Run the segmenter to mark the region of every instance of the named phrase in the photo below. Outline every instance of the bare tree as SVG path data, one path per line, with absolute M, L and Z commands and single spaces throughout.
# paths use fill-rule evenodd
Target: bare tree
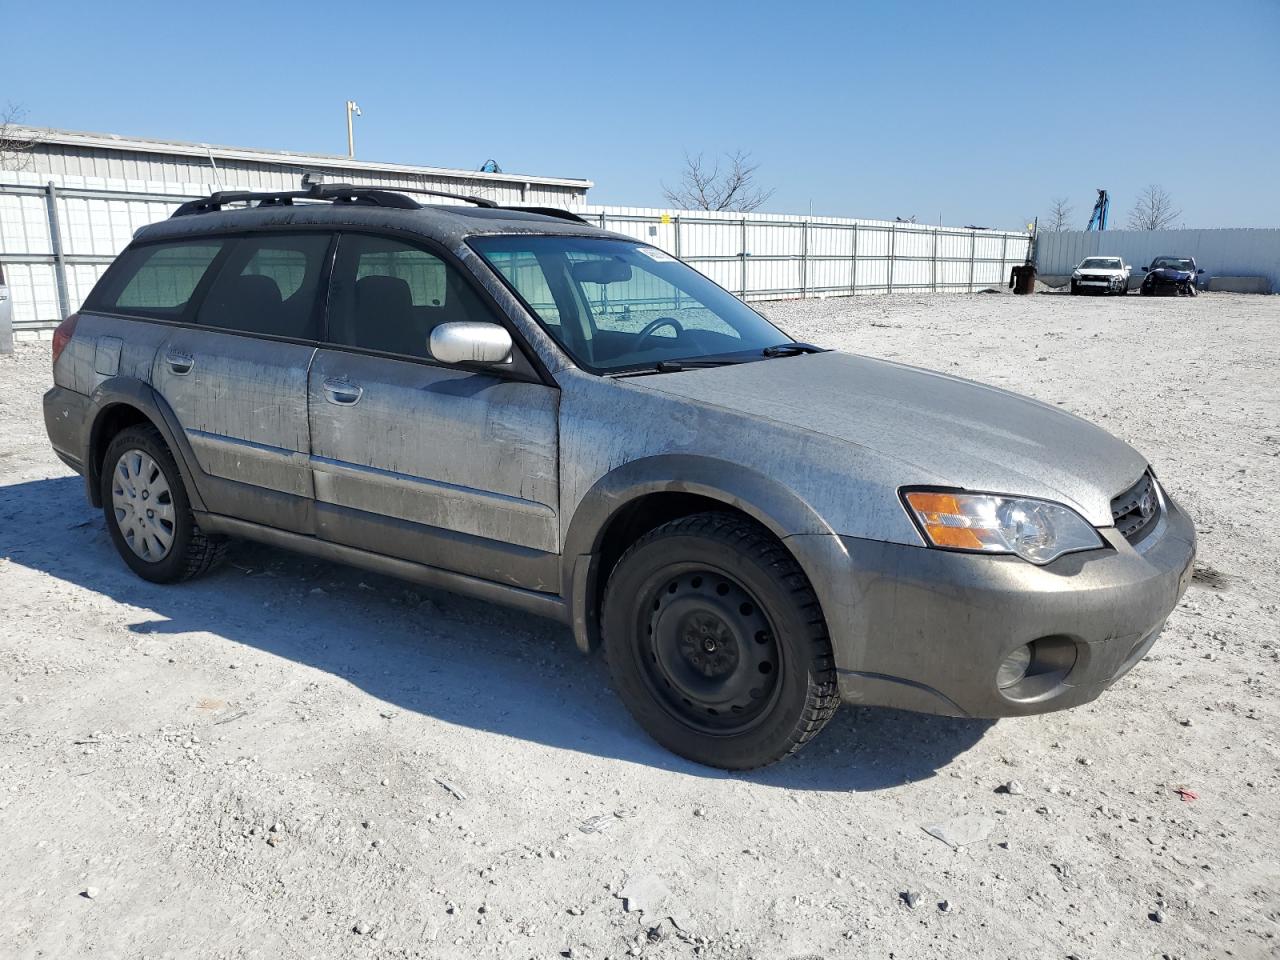
M 715 160 L 708 166 L 702 154 L 692 155 L 685 153 L 685 162 L 680 185 L 673 189 L 662 184 L 664 195 L 673 208 L 744 212 L 757 209 L 769 200 L 775 190 L 758 188 L 754 177 L 759 165 L 752 162 L 749 153 L 739 150 L 724 156 L 724 163 Z
M 0 112 L 0 170 L 24 170 L 30 167 L 32 162 L 31 152 L 40 142 L 39 138 L 21 127 L 26 114 L 21 106 L 10 103 Z
M 1048 232 L 1063 232 L 1070 229 L 1070 223 L 1074 208 L 1066 198 L 1058 198 L 1053 200 L 1046 220 L 1044 229 Z
M 1129 215 L 1128 225 L 1130 229 L 1151 231 L 1169 229 L 1181 214 L 1180 210 L 1174 208 L 1172 198 L 1161 186 L 1152 184 L 1145 188 Z

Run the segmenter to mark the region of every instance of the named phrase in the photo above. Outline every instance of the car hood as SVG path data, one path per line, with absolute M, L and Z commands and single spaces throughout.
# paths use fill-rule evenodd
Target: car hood
M 1099 268 L 1089 267 L 1077 267 L 1073 272 L 1084 274 L 1114 274 L 1119 275 L 1128 272 L 1128 268 L 1118 267 L 1103 267 Z
M 1111 526 L 1110 500 L 1136 482 L 1146 467 L 1144 458 L 1124 442 L 1088 422 L 1049 405 L 993 387 L 905 365 L 835 351 L 639 378 L 630 383 L 667 394 L 721 407 L 742 416 L 777 423 L 866 448 L 885 461 L 896 461 L 900 485 L 935 485 L 1035 497 L 1067 503 L 1097 526 Z M 762 423 L 760 443 L 769 442 Z
M 1168 267 L 1160 267 L 1149 271 L 1149 274 L 1159 279 L 1172 280 L 1178 280 L 1178 281 L 1190 279 L 1193 275 L 1191 271 Z

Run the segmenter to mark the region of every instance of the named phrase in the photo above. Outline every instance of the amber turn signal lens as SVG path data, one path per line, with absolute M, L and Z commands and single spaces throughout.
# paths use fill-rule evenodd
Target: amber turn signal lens
M 906 494 L 906 499 L 918 517 L 933 545 L 946 548 L 979 550 L 988 549 L 990 541 L 983 539 L 981 528 L 973 528 L 971 518 L 967 517 L 955 494 L 917 491 Z

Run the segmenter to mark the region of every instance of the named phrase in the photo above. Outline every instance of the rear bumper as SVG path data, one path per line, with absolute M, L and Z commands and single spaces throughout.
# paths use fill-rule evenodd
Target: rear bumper
M 85 453 L 84 433 L 90 398 L 66 388 L 55 386 L 45 393 L 43 399 L 43 408 L 46 431 L 55 452 L 62 461 L 78 473 L 84 474 L 83 460 Z
M 1033 714 L 1075 706 L 1095 699 L 1146 655 L 1189 582 L 1195 550 L 1194 527 L 1188 517 L 1169 499 L 1160 525 L 1137 550 L 1113 530 L 1104 531 L 1105 549 L 1066 556 L 1041 568 L 1015 557 L 974 555 L 850 538 L 788 537 L 807 570 L 819 559 L 813 548 L 827 555 L 815 584 L 832 638 L 842 699 L 855 704 L 888 706 L 954 716 L 999 717 Z M 996 682 L 999 665 L 1012 651 L 1035 640 L 1048 659 L 1035 659 L 1029 680 L 1002 691 Z M 797 541 L 833 541 L 827 546 Z

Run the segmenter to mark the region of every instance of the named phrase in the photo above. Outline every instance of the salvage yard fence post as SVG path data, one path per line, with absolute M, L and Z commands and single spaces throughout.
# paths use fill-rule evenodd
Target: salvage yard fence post
M 65 261 L 59 220 L 57 190 L 53 182 L 48 182 L 45 188 L 45 200 L 49 226 L 50 243 L 54 266 L 55 282 L 57 293 L 59 312 L 62 318 L 69 316 L 71 312 Z

